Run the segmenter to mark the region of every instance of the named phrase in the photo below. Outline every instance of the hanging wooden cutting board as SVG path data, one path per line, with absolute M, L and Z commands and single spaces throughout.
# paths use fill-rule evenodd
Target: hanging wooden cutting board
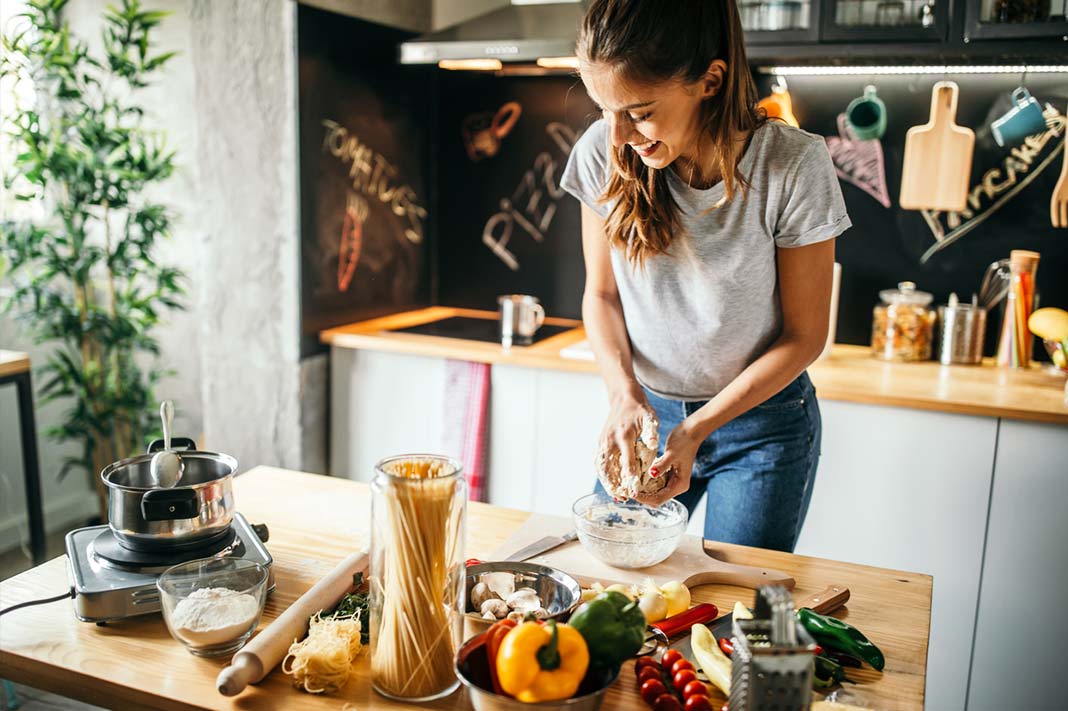
M 943 81 L 935 84 L 932 93 L 930 120 L 925 124 L 908 129 L 905 144 L 899 205 L 904 209 L 925 209 L 945 211 L 962 211 L 966 206 L 975 138 L 973 130 L 955 124 L 958 102 L 959 88 L 955 82 Z
M 578 540 L 525 561 L 551 566 L 578 578 L 582 582 L 589 581 L 639 583 L 651 577 L 658 581 L 681 580 L 689 587 L 714 584 L 733 585 L 754 589 L 766 584 L 780 584 L 791 590 L 796 586 L 793 578 L 779 571 L 729 563 L 724 561 L 716 543 L 692 536 L 685 535 L 674 553 L 666 560 L 652 567 L 636 570 L 627 570 L 613 567 L 599 561 L 586 552 Z M 572 522 L 565 518 L 534 514 L 498 549 L 490 560 L 501 560 L 522 547 L 548 535 L 561 535 L 572 529 Z

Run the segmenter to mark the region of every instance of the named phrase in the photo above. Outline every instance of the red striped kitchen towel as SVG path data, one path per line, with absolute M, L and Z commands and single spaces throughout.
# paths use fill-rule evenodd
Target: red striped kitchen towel
M 456 456 L 463 465 L 469 488 L 469 499 L 473 501 L 485 501 L 488 485 L 487 451 L 489 422 L 490 364 L 446 359 L 446 381 L 444 403 L 443 450 L 451 456 Z

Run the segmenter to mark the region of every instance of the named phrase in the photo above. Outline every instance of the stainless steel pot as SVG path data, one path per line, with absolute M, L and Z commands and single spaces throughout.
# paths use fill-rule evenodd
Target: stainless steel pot
M 179 486 L 169 489 L 155 487 L 149 468 L 153 453 L 162 448 L 162 440 L 151 442 L 147 453 L 113 463 L 102 471 L 101 477 L 108 489 L 109 503 L 109 526 L 121 545 L 134 550 L 187 549 L 206 544 L 227 534 L 234 511 L 232 479 L 237 470 L 237 461 L 228 455 L 196 450 L 194 442 L 187 438 L 172 438 L 172 448 L 178 450 L 184 464 L 184 472 Z

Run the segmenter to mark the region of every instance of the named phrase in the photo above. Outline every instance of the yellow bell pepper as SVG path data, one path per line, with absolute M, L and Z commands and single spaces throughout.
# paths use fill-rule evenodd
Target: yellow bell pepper
M 504 691 L 525 704 L 566 699 L 574 695 L 586 673 L 589 663 L 589 653 L 585 640 L 575 628 L 551 620 L 543 625 L 536 622 L 524 622 L 508 632 L 501 644 L 496 660 L 498 679 Z

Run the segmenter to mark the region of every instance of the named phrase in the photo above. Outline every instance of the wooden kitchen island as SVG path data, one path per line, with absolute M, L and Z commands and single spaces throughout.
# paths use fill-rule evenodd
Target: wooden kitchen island
M 288 678 L 277 669 L 262 683 L 229 700 L 215 691 L 215 677 L 228 660 L 195 658 L 171 638 L 160 615 L 101 627 L 76 620 L 70 600 L 14 611 L 0 621 L 0 677 L 111 708 L 180 709 L 344 709 L 395 709 L 408 707 L 380 697 L 370 689 L 367 656 L 362 656 L 355 675 L 337 695 L 313 696 L 294 690 Z M 818 592 L 830 584 L 847 585 L 853 593 L 845 609 L 835 613 L 861 628 L 887 655 L 886 671 L 850 670 L 850 676 L 860 683 L 847 689 L 852 698 L 873 709 L 919 709 L 923 707 L 932 584 L 929 576 L 736 546 L 722 546 L 731 562 L 779 569 L 795 577 L 797 596 Z M 258 466 L 233 482 L 238 509 L 253 523 L 266 523 L 271 533 L 267 546 L 273 556 L 276 590 L 267 601 L 261 629 L 349 553 L 369 544 L 369 487 L 346 480 Z M 529 513 L 472 502 L 468 511 L 468 554 L 488 559 L 526 521 Z M 69 586 L 64 556 L 0 583 L 0 607 L 59 594 Z M 605 711 L 639 711 L 646 708 L 636 692 L 629 662 L 605 701 Z M 731 586 L 706 586 L 694 589 L 694 602 L 713 602 L 727 611 L 736 599 L 749 599 L 751 592 Z M 470 709 L 465 692 L 461 691 L 426 708 Z
M 339 694 L 315 697 L 296 691 L 278 668 L 264 681 L 231 700 L 215 691 L 215 678 L 228 661 L 195 658 L 171 637 L 159 614 L 101 627 L 78 621 L 68 600 L 17 610 L 0 621 L 0 677 L 111 708 L 130 709 L 332 709 L 390 709 L 408 708 L 372 692 L 366 658 L 362 656 L 356 674 Z M 777 568 L 795 577 L 799 597 L 833 584 L 847 585 L 853 594 L 844 610 L 837 612 L 871 637 L 887 655 L 884 674 L 850 668 L 850 677 L 860 682 L 846 690 L 858 704 L 881 709 L 923 709 L 931 594 L 930 576 L 726 545 L 732 563 Z M 268 524 L 276 590 L 268 599 L 261 629 L 349 553 L 367 545 L 371 494 L 367 487 L 344 479 L 259 467 L 233 481 L 238 508 L 251 522 Z M 527 512 L 473 503 L 468 510 L 468 554 L 488 558 L 530 516 Z M 68 586 L 64 555 L 1 583 L 0 607 L 56 595 Z M 640 710 L 646 708 L 634 687 L 634 679 L 628 663 L 603 705 L 605 710 Z M 717 603 L 727 612 L 736 599 L 749 599 L 751 592 L 737 587 L 712 585 L 694 588 L 694 601 Z M 465 691 L 424 707 L 442 709 L 470 709 Z M 644 572 L 657 576 L 655 567 Z

